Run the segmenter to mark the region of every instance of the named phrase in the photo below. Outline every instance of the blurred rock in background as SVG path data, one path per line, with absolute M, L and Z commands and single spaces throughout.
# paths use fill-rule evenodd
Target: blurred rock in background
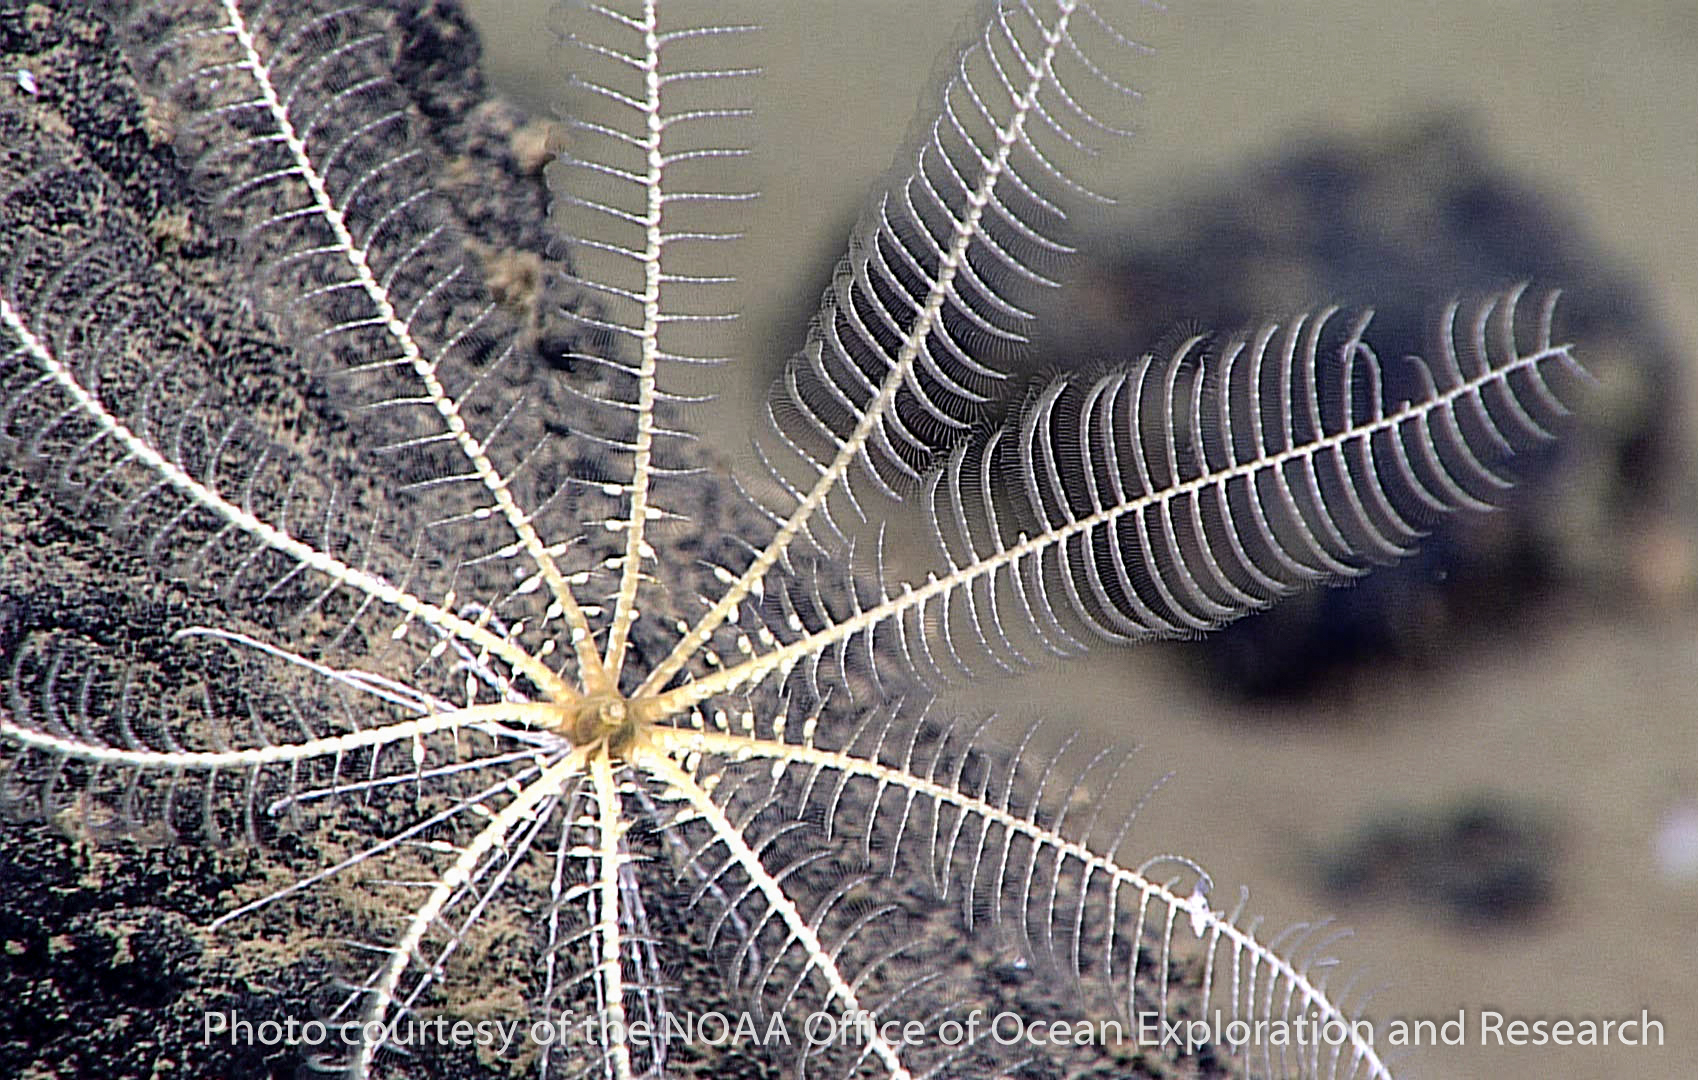
M 1092 240 L 1087 262 L 1042 355 L 1071 365 L 1114 362 L 1174 343 L 1175 326 L 1230 333 L 1263 319 L 1282 319 L 1332 303 L 1377 311 L 1368 338 L 1383 362 L 1393 398 L 1400 357 L 1431 354 L 1434 317 L 1450 298 L 1528 280 L 1535 289 L 1561 288 L 1557 329 L 1600 382 L 1581 404 L 1581 418 L 1558 443 L 1512 463 L 1519 483 L 1499 513 L 1463 515 L 1444 521 L 1415 557 L 1346 587 L 1312 590 L 1209 636 L 1188 650 L 1213 684 L 1250 699 L 1298 699 L 1379 659 L 1418 664 L 1462 643 L 1502 635 L 1512 613 L 1567 599 L 1583 603 L 1675 605 L 1692 596 L 1695 561 L 1687 495 L 1678 488 L 1683 367 L 1634 278 L 1595 250 L 1577 221 L 1552 201 L 1499 169 L 1463 117 L 1443 113 L 1364 143 L 1312 142 L 1204 185 L 1132 223 L 1123 242 Z

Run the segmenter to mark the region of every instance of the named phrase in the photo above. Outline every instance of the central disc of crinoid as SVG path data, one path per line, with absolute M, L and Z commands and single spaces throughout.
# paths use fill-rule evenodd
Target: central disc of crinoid
M 636 739 L 645 725 L 642 718 L 643 710 L 634 702 L 614 692 L 586 696 L 567 708 L 563 726 L 571 743 L 580 747 L 603 741 L 612 753 L 619 756 Z

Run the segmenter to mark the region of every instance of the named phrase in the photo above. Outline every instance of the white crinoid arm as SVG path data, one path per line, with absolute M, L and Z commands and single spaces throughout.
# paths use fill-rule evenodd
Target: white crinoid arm
M 1415 391 L 1407 400 L 1390 400 L 1380 361 L 1365 340 L 1366 314 L 1329 339 L 1334 308 L 1236 337 L 1206 363 L 1196 338 L 1169 356 L 1149 357 L 1091 380 L 1064 375 L 1044 387 L 1002 427 L 960 443 L 927 482 L 942 569 L 919 584 L 849 592 L 853 603 L 774 606 L 773 635 L 789 639 L 735 666 L 662 695 L 679 707 L 801 667 L 813 680 L 821 657 L 851 655 L 851 642 L 873 637 L 903 650 L 907 667 L 926 681 L 945 682 L 978 669 L 1016 667 L 1032 648 L 1071 653 L 1093 639 L 1128 640 L 1200 632 L 1263 606 L 1305 584 L 1349 576 L 1404 553 L 1437 514 L 1481 506 L 1510 484 L 1501 471 L 1510 452 L 1548 438 L 1586 374 L 1553 329 L 1556 293 L 1528 306 L 1518 287 L 1468 306 L 1453 302 L 1441 316 L 1432 360 L 1409 359 Z M 1014 495 L 996 498 L 992 478 L 1013 478 Z
M 133 21 L 134 50 L 145 77 L 188 115 L 179 142 L 198 151 L 196 167 L 220 210 L 234 220 L 259 300 L 335 388 L 335 396 L 363 431 L 374 459 L 417 463 L 391 493 L 396 502 L 428 493 L 434 518 L 417 527 L 454 560 L 452 572 L 464 577 L 484 562 L 524 560 L 518 585 L 480 601 L 518 622 L 533 592 L 547 597 L 531 623 L 563 620 L 585 684 L 599 689 L 607 683 L 585 614 L 560 563 L 570 537 L 549 535 L 543 523 L 558 494 L 537 401 L 503 392 L 527 359 L 466 257 L 445 206 L 426 184 L 430 159 L 415 137 L 408 107 L 387 73 L 390 37 L 382 23 L 355 8 L 265 7 L 242 0 L 187 0 L 148 8 Z M 491 518 L 504 523 L 511 539 L 491 546 L 487 529 L 472 537 L 470 526 Z
M 728 133 L 750 111 L 737 103 L 736 86 L 758 69 L 727 66 L 715 60 L 724 43 L 754 29 L 745 25 L 668 25 L 654 0 L 585 5 L 567 39 L 575 66 L 572 82 L 598 114 L 567 119 L 577 135 L 570 151 L 561 155 L 555 206 L 576 252 L 576 267 L 567 280 L 583 290 L 582 308 L 564 314 L 612 339 L 606 354 L 578 353 L 573 358 L 593 366 L 602 388 L 588 399 L 602 419 L 599 440 L 618 479 L 607 481 L 624 505 L 601 524 L 622 536 L 622 550 L 607 566 L 617 572 L 604 655 L 613 682 L 623 667 L 632 623 L 639 615 L 639 594 L 656 561 L 650 525 L 667 517 L 665 484 L 687 471 L 674 445 L 688 437 L 666 421 L 677 405 L 702 400 L 675 383 L 692 368 L 720 362 L 706 347 L 713 329 L 736 318 L 717 296 L 735 279 L 719 271 L 726 244 L 738 235 L 723 224 L 730 207 L 756 198 L 753 192 L 726 188 L 717 166 L 747 153 Z
M 80 442 L 79 453 L 104 442 L 122 465 L 132 465 L 152 476 L 156 487 L 167 489 L 263 547 L 321 574 L 334 582 L 393 608 L 404 618 L 417 620 L 501 657 L 542 687 L 560 686 L 558 675 L 488 629 L 292 535 L 287 529 L 271 522 L 227 496 L 117 417 L 80 375 L 74 364 L 62 358 L 9 295 L 0 291 L 0 325 L 16 343 L 11 357 L 34 365 L 42 375 L 29 387 L 33 392 L 54 391 L 69 403 L 60 416 L 75 415 L 90 434 Z
M 902 943 L 829 947 L 823 932 L 829 903 L 810 918 L 796 907 L 809 866 L 852 842 L 869 874 L 850 878 L 847 889 L 871 890 L 880 876 L 903 882 L 926 880 L 940 900 L 954 899 L 976 941 L 1012 940 L 1026 963 L 1075 987 L 1077 1018 L 1118 1017 L 1125 1030 L 1142 1030 L 1152 1015 L 1171 1025 L 1204 1018 L 1210 1034 L 1189 1033 L 1198 1044 L 1227 1039 L 1228 1025 L 1312 1023 L 1330 1028 L 1327 1043 L 1307 1042 L 1292 1060 L 1261 1036 L 1216 1048 L 1241 1062 L 1245 1075 L 1391 1077 L 1353 982 L 1333 985 L 1334 947 L 1347 935 L 1324 924 L 1300 924 L 1265 942 L 1241 901 L 1229 912 L 1210 905 L 1211 877 L 1188 858 L 1163 854 L 1132 862 L 1126 856 L 1135 811 L 1103 813 L 1124 776 L 1125 756 L 1059 751 L 1039 753 L 1036 725 L 1009 751 L 990 739 L 987 726 L 937 721 L 928 710 L 875 710 L 860 725 L 794 726 L 775 738 L 711 731 L 667 730 L 655 744 L 688 766 L 652 765 L 719 838 L 735 836 L 725 856 L 711 856 L 716 839 L 698 857 L 718 875 L 731 862 L 764 899 L 745 902 L 759 922 L 786 921 L 791 931 L 771 936 L 818 985 L 806 1002 L 824 1010 L 864 1006 L 838 972 L 844 963 L 882 965 L 902 955 Z M 873 1046 L 881 1074 L 907 1075 L 912 1066 L 896 1057 L 905 1047 Z M 902 918 L 895 907 L 870 913 L 894 933 Z M 1196 990 L 1181 1010 L 1175 989 L 1187 978 Z M 882 1005 L 874 1014 L 907 1018 L 898 1010 Z M 823 838 L 809 831 L 823 821 Z
M 1033 316 L 1025 305 L 1028 294 L 1052 285 L 1069 246 L 1065 238 L 1069 211 L 1102 198 L 1075 178 L 1074 164 L 1095 154 L 1104 137 L 1125 134 L 1117 116 L 1137 94 L 1107 74 L 1143 50 L 1087 3 L 998 3 L 982 32 L 962 51 L 942 93 L 941 106 L 898 179 L 881 195 L 856 231 L 804 349 L 791 360 L 769 402 L 769 429 L 758 442 L 777 493 L 768 509 L 777 529 L 674 651 L 646 680 L 644 690 L 660 690 L 799 541 L 839 552 L 846 536 L 836 517 L 863 515 L 859 501 L 911 491 L 935 454 L 964 431 L 1006 375 L 996 359 L 1025 342 Z

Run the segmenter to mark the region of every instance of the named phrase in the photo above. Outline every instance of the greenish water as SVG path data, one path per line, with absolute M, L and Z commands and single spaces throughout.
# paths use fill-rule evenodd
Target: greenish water
M 1698 142 L 1698 4 L 1641 0 L 1604 4 L 1582 0 L 1452 0 L 1397 4 L 1320 0 L 1176 0 L 1163 11 L 1117 2 L 1132 33 L 1158 49 L 1130 74 L 1146 95 L 1141 134 L 1114 169 L 1116 191 L 1131 207 L 1151 207 L 1191 180 L 1312 131 L 1369 131 L 1440 107 L 1473 113 L 1504 165 L 1569 202 L 1613 253 L 1644 271 L 1688 352 L 1698 356 Z M 944 46 L 960 37 L 972 2 L 863 0 L 841 3 L 793 1 L 715 5 L 704 17 L 758 21 L 765 29 L 752 43 L 762 67 L 752 178 L 763 194 L 742 263 L 752 307 L 750 325 L 767 333 L 762 306 L 785 296 L 796 276 L 841 252 L 845 225 L 891 163 Z M 556 107 L 564 101 L 564 60 L 551 43 L 557 0 L 471 0 L 488 43 L 488 67 L 501 83 L 534 105 Z

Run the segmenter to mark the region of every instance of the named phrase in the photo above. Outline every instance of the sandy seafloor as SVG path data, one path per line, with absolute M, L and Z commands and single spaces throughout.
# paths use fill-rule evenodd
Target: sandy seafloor
M 1106 739 L 1139 741 L 1149 774 L 1178 773 L 1142 815 L 1143 842 L 1200 858 L 1229 889 L 1246 882 L 1273 925 L 1335 912 L 1358 932 L 1347 956 L 1367 966 L 1378 1016 L 1477 1016 L 1484 1008 L 1531 1018 L 1657 1016 L 1667 1032 L 1664 1048 L 1500 1048 L 1472 1045 L 1423 1051 L 1406 1059 L 1408 1074 L 1429 1077 L 1582 1078 L 1690 1076 L 1698 1046 L 1698 871 L 1671 872 L 1656 844 L 1698 811 L 1698 625 L 1692 590 L 1692 425 L 1681 424 L 1667 540 L 1673 586 L 1653 597 L 1582 583 L 1490 635 L 1466 640 L 1451 664 L 1364 672 L 1321 700 L 1277 709 L 1224 703 L 1175 669 L 1173 651 L 1116 652 L 1061 671 L 1021 697 L 1050 705 Z M 1698 9 L 1692 3 L 1464 0 L 1413 4 L 1175 0 L 1165 12 L 1134 10 L 1131 30 L 1160 48 L 1133 76 L 1148 104 L 1114 185 L 1131 211 L 1153 211 L 1198 183 L 1216 183 L 1235 166 L 1317 132 L 1370 135 L 1437 109 L 1462 109 L 1499 166 L 1553 199 L 1616 268 L 1637 277 L 1686 371 L 1678 408 L 1689 417 L 1698 391 Z M 893 156 L 942 47 L 958 34 L 966 5 L 863 0 L 745 5 L 763 25 L 754 185 L 762 190 L 744 260 L 746 354 L 770 364 L 797 344 L 808 311 L 795 305 L 798 278 L 811 281 L 841 250 L 847 224 Z M 1304 852 L 1373 816 L 1407 806 L 1439 808 L 1482 791 L 1539 809 L 1555 827 L 1554 896 L 1533 921 L 1462 928 L 1452 913 L 1410 904 L 1341 904 L 1309 889 Z M 490 69 L 523 97 L 558 104 L 563 65 L 537 31 L 550 0 L 481 0 Z

